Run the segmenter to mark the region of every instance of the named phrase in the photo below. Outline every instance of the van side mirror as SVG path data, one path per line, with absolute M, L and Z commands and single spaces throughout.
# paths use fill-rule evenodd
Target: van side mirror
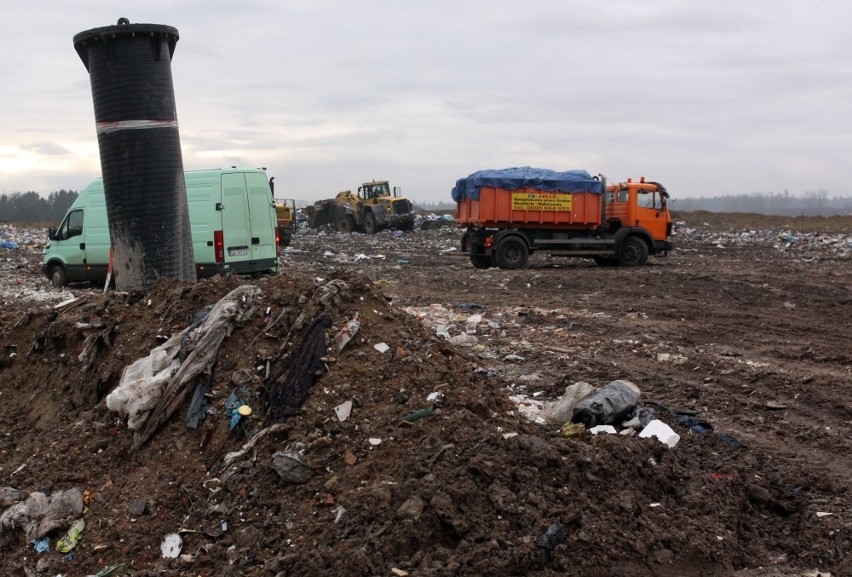
M 56 228 L 54 227 L 49 227 L 47 230 L 47 235 L 49 240 L 54 241 L 52 240 L 56 240 Z

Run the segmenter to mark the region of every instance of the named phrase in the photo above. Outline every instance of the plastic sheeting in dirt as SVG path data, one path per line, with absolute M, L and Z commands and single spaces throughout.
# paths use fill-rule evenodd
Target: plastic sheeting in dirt
M 235 323 L 248 316 L 261 292 L 258 287 L 243 285 L 230 292 L 210 309 L 205 309 L 188 328 L 175 334 L 164 343 L 152 350 L 148 356 L 137 360 L 125 368 L 118 387 L 107 396 L 106 404 L 109 409 L 128 417 L 128 428 L 136 430 L 134 444 L 138 449 L 180 405 L 187 394 L 193 379 L 210 370 L 223 340 Z
M 84 506 L 83 494 L 79 488 L 74 488 L 64 491 L 57 491 L 49 495 L 41 492 L 30 493 L 26 500 L 17 502 L 8 508 L 0 517 L 0 528 L 5 529 L 23 528 L 26 533 L 27 541 L 37 540 L 46 535 L 54 529 L 67 527 L 82 514 Z

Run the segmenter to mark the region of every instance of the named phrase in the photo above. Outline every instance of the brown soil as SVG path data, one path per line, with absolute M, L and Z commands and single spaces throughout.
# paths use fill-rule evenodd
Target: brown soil
M 282 273 L 274 277 L 213 279 L 192 284 L 160 281 L 149 295 L 107 294 L 81 287 L 73 292 L 83 299 L 63 307 L 18 301 L 0 311 L 0 416 L 6 439 L 0 454 L 0 485 L 30 491 L 89 490 L 83 537 L 68 557 L 52 547 L 64 531 L 51 532 L 51 551 L 38 555 L 18 528 L 0 532 L 0 575 L 88 575 L 120 563 L 115 576 L 438 575 L 599 575 L 648 576 L 803 575 L 807 570 L 850 576 L 852 375 L 852 266 L 847 255 L 798 256 L 765 243 L 719 246 L 700 237 L 676 239 L 680 249 L 639 269 L 602 268 L 580 259 L 554 260 L 537 254 L 523 271 L 479 270 L 444 250 L 457 245 L 458 231 L 439 229 L 392 235 L 296 234 Z M 261 288 L 264 304 L 223 342 L 213 371 L 207 419 L 195 430 L 184 425 L 186 405 L 137 452 L 125 421 L 105 407 L 104 396 L 119 383 L 123 368 L 190 324 L 197 312 L 246 281 Z M 552 400 L 577 380 L 601 386 L 615 379 L 629 379 L 642 390 L 641 402 L 682 436 L 672 450 L 653 439 L 604 435 L 570 438 L 521 416 L 509 394 Z M 301 411 L 225 468 L 222 459 L 271 423 L 261 403 L 265 367 L 292 366 L 308 322 L 325 311 L 333 315 L 328 339 L 357 314 L 361 330 L 336 359 L 327 354 Z M 313 475 L 305 484 L 286 484 L 271 466 L 273 454 L 298 443 Z M 437 303 L 454 313 L 450 334 L 463 333 L 470 314 L 481 314 L 473 347 L 455 347 L 436 334 L 437 314 Z M 766 227 L 753 215 L 738 223 L 709 214 L 678 216 L 695 229 L 711 232 Z M 232 432 L 226 415 L 225 399 L 247 381 L 255 411 Z M 103 324 L 104 337 L 90 369 L 78 360 L 85 337 L 78 323 Z M 176 531 L 184 541 L 180 559 L 162 559 L 159 546 L 165 535 Z M 338 302 L 318 303 L 312 296 L 332 278 L 346 282 Z M 433 391 L 446 397 L 435 413 L 410 423 L 401 417 L 430 406 Z M 677 414 L 688 414 L 714 426 L 704 435 L 678 425 Z M 561 522 L 565 538 L 548 550 L 540 539 L 553 524 Z M 353 400 L 352 416 L 340 423 L 333 407 Z M 38 253 L 29 253 L 28 283 L 38 276 Z M 830 225 L 836 231 L 849 231 L 849 218 Z M 145 512 L 129 510 L 144 497 Z

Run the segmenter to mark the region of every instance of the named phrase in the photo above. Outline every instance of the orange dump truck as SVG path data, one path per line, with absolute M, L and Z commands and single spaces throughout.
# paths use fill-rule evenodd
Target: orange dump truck
M 544 251 L 554 256 L 587 257 L 602 265 L 639 266 L 645 264 L 649 255 L 664 255 L 673 248 L 670 238 L 672 225 L 667 205 L 668 193 L 661 184 L 644 180 L 608 185 L 603 177 L 592 177 L 588 172 L 577 170 L 561 172 L 524 167 L 499 170 L 483 170 L 457 181 L 451 193 L 457 204 L 455 216 L 458 226 L 466 228 L 460 246 L 475 268 L 499 267 L 505 269 L 524 268 L 530 255 L 537 251 Z

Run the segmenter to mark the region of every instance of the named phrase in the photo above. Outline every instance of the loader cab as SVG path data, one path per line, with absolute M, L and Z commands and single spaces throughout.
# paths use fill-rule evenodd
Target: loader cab
M 391 195 L 390 187 L 388 181 L 373 181 L 369 183 L 363 183 L 361 187 L 358 188 L 359 195 L 366 200 L 369 200 L 386 197 L 390 197 Z

